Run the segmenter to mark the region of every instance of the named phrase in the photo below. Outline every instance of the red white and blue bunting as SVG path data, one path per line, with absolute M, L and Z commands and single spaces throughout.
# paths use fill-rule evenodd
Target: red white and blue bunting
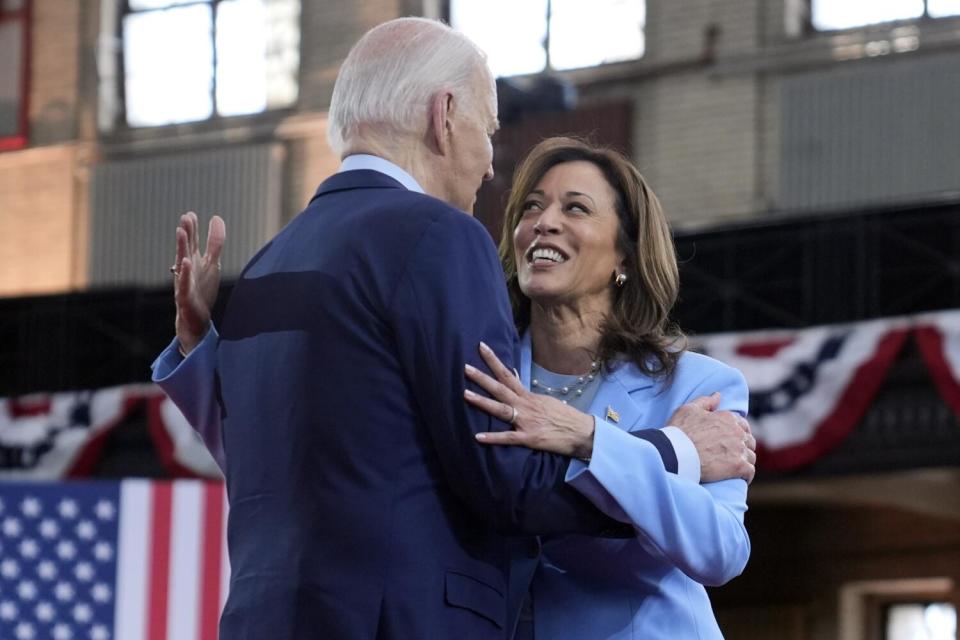
M 762 331 L 699 336 L 692 346 L 742 371 L 751 389 L 751 423 L 758 442 L 758 465 L 763 470 L 782 471 L 801 468 L 840 445 L 865 415 L 907 339 L 914 337 L 936 387 L 944 400 L 960 418 L 960 310 L 793 330 Z M 173 476 L 220 478 L 217 466 L 181 413 L 156 386 L 139 384 L 88 391 L 41 394 L 0 400 L 0 478 L 32 480 L 89 476 L 99 458 L 109 435 L 137 410 L 145 410 L 148 431 L 162 462 Z
M 758 444 L 758 466 L 763 469 L 780 471 L 796 469 L 812 462 L 841 444 L 866 413 L 908 337 L 914 335 L 934 382 L 944 399 L 960 417 L 960 310 L 905 317 L 887 318 L 842 325 L 812 327 L 799 330 L 750 332 L 701 336 L 694 341 L 697 349 L 738 369 L 744 374 L 751 391 L 750 421 Z
M 30 395 L 21 397 L 0 399 L 0 479 L 38 480 L 89 476 L 101 456 L 110 434 L 139 410 L 145 411 L 147 429 L 160 459 L 171 474 L 178 477 L 197 477 L 220 478 L 219 470 L 199 438 L 179 411 L 157 386 L 150 384 L 136 384 L 93 390 Z

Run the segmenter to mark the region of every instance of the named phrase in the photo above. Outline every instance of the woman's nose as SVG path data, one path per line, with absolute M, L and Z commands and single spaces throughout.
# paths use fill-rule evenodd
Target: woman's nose
M 536 234 L 541 234 L 554 233 L 560 230 L 559 218 L 554 207 L 548 207 L 541 212 L 535 223 L 533 228 Z

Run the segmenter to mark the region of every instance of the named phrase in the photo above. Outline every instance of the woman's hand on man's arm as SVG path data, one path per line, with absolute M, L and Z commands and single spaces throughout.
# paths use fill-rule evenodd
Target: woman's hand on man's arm
M 497 357 L 486 345 L 481 343 L 479 352 L 495 378 L 469 365 L 465 367 L 466 377 L 492 396 L 487 397 L 466 389 L 465 396 L 466 401 L 487 413 L 513 425 L 514 431 L 488 432 L 476 434 L 477 441 L 486 444 L 524 446 L 530 448 L 583 459 L 590 458 L 593 450 L 594 420 L 592 416 L 585 414 L 554 398 L 533 393 L 526 389 L 513 372 L 503 365 Z

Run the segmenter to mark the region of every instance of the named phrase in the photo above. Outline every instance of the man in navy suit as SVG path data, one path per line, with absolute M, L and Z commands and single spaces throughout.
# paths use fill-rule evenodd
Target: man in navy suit
M 209 323 L 209 308 L 219 277 L 215 259 L 223 240 L 223 221 L 213 220 L 207 255 L 197 261 L 195 216 L 179 229 L 176 280 L 178 340 L 158 359 L 154 375 L 175 399 L 203 386 L 167 372 L 206 356 L 216 376 L 215 394 L 185 404 L 216 415 L 223 430 L 207 441 L 222 441 L 230 506 L 228 533 L 232 577 L 219 635 L 225 640 L 509 639 L 540 548 L 532 535 L 556 533 L 612 534 L 618 527 L 563 481 L 569 459 L 521 448 L 478 446 L 475 433 L 511 428 L 464 403 L 463 363 L 481 367 L 476 347 L 482 340 L 512 367 L 518 344 L 499 261 L 488 233 L 470 214 L 481 181 L 493 177 L 491 137 L 497 127 L 495 86 L 481 51 L 462 35 L 435 21 L 407 17 L 377 26 L 360 40 L 341 67 L 330 106 L 330 142 L 344 159 L 340 171 L 322 184 L 306 209 L 248 263 L 235 287 L 218 336 Z M 640 434 L 659 450 L 668 470 L 677 471 L 677 454 L 668 434 L 653 429 Z M 710 428 L 742 443 L 742 432 L 732 419 L 713 415 Z M 736 465 L 735 454 L 698 460 L 697 464 Z M 188 415 L 194 425 L 209 423 L 210 416 Z

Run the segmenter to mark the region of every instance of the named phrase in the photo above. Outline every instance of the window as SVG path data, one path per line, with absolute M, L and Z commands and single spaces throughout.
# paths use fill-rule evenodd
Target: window
M 822 31 L 848 29 L 873 24 L 892 21 L 917 19 L 925 17 L 938 18 L 960 15 L 960 0 L 846 0 L 841 2 L 836 0 L 811 0 L 811 21 L 815 29 Z
M 883 640 L 956 640 L 956 609 L 953 604 L 946 602 L 929 602 L 919 603 L 902 602 L 890 604 L 886 607 Z
M 594 0 L 588 3 L 581 0 L 488 0 L 482 3 L 471 0 L 450 0 L 450 24 L 467 35 L 486 51 L 492 71 L 497 76 L 537 73 L 546 69 L 566 70 L 640 58 L 644 51 L 645 5 L 644 0 Z
M 924 577 L 850 582 L 840 588 L 838 631 L 837 638 L 864 638 L 882 640 L 956 640 L 956 604 L 960 595 L 951 577 Z
M 29 0 L 0 0 L 0 151 L 21 148 L 27 144 L 27 110 L 29 58 Z
M 298 96 L 299 40 L 299 0 L 121 0 L 120 28 L 122 71 L 120 78 L 123 116 L 127 125 L 137 127 L 198 121 L 218 117 L 252 114 L 292 105 Z M 119 116 L 119 110 L 113 110 L 113 117 Z

